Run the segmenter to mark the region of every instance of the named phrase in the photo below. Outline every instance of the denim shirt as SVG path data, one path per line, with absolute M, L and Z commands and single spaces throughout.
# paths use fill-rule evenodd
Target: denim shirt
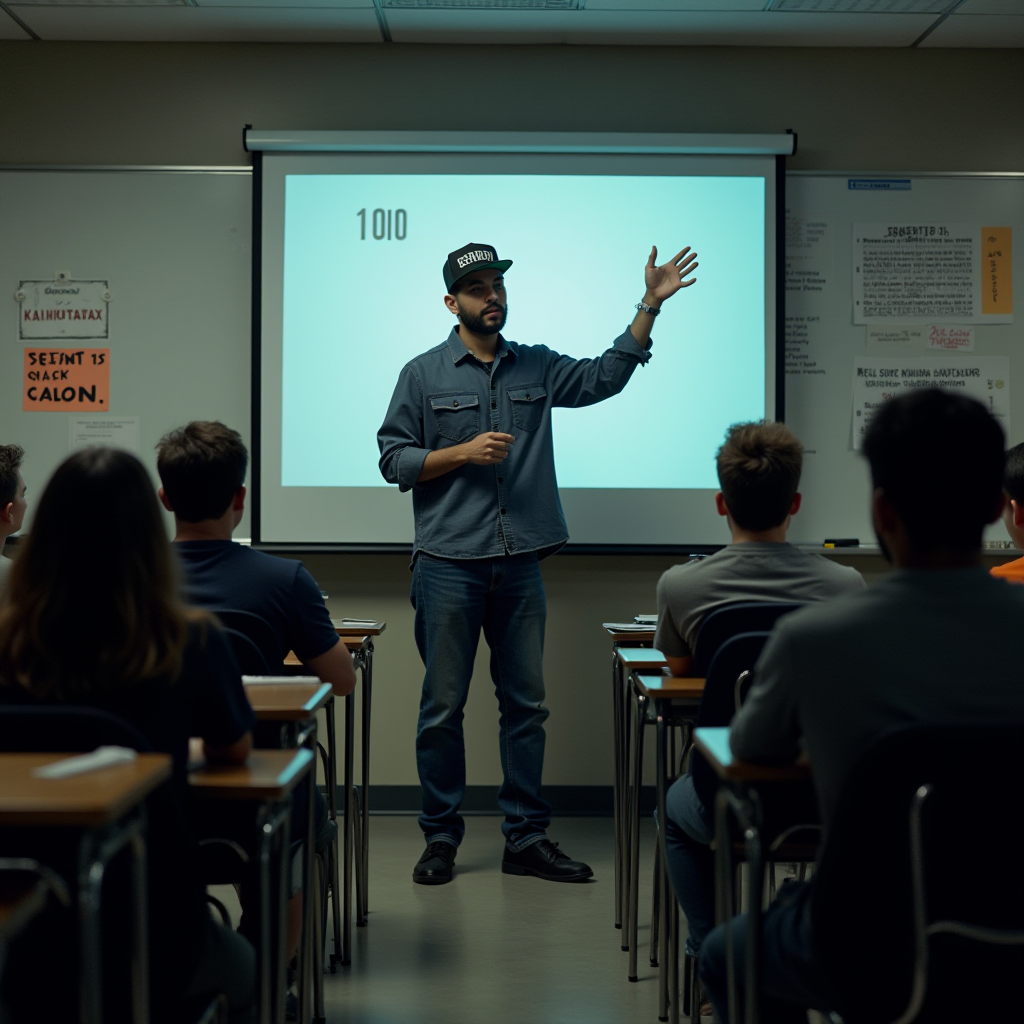
M 414 557 L 420 551 L 443 558 L 468 559 L 537 552 L 541 558 L 561 547 L 569 537 L 557 489 L 553 449 L 551 408 L 588 406 L 620 393 L 637 366 L 650 360 L 650 352 L 641 348 L 627 328 L 599 358 L 577 360 L 540 345 L 523 345 L 502 339 L 493 364 L 482 363 L 467 349 L 454 328 L 445 342 L 410 361 L 402 370 L 378 438 L 381 475 L 404 491 L 412 489 L 415 521 Z M 461 444 L 486 430 L 512 434 L 516 440 L 503 463 L 484 466 L 469 463 L 432 480 L 417 482 L 429 451 Z

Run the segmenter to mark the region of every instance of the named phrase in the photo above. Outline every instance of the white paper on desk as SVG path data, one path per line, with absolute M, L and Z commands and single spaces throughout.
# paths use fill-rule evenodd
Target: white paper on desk
M 243 685 L 250 685 L 273 684 L 277 685 L 286 684 L 321 684 L 321 678 L 313 676 L 273 676 L 269 675 L 265 676 L 243 675 L 242 678 Z
M 913 358 L 855 357 L 853 371 L 853 403 L 851 443 L 854 450 L 859 450 L 866 428 L 877 411 L 890 399 L 923 388 L 937 387 L 980 400 L 1004 428 L 1005 433 L 1010 437 L 1010 385 L 1008 357 L 959 355 L 955 356 L 935 356 Z
M 622 632 L 651 632 L 652 624 L 631 622 L 627 623 L 623 622 L 618 623 L 614 622 L 601 623 L 604 628 Z
M 48 779 L 61 779 L 100 770 L 118 765 L 132 763 L 137 759 L 137 752 L 129 748 L 118 746 L 102 746 L 89 753 L 68 758 L 32 769 L 33 777 Z

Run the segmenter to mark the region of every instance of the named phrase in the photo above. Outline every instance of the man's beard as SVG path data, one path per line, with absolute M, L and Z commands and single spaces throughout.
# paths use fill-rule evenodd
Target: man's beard
M 508 310 L 507 303 L 504 307 L 499 304 L 494 303 L 489 306 L 478 316 L 467 312 L 459 305 L 459 318 L 461 322 L 471 332 L 482 335 L 493 335 L 499 333 L 503 328 L 507 320 Z M 493 311 L 501 311 L 500 321 L 488 322 L 483 319 L 484 315 Z

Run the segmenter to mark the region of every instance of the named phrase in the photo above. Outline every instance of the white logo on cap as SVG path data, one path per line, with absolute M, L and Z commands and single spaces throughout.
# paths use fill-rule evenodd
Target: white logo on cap
M 460 256 L 457 261 L 459 268 L 461 269 L 475 262 L 491 262 L 495 261 L 495 254 L 489 250 L 474 250 Z

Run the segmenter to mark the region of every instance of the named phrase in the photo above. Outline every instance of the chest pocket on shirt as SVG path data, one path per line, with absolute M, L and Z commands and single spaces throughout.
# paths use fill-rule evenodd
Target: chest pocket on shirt
M 437 430 L 441 436 L 454 441 L 463 441 L 473 436 L 481 431 L 480 420 L 479 397 L 475 394 L 465 393 L 456 395 L 436 396 L 429 399 Z
M 524 387 L 509 388 L 508 394 L 511 401 L 513 419 L 516 426 L 523 430 L 530 431 L 537 429 L 541 422 L 546 404 L 546 388 L 542 385 L 529 385 Z

